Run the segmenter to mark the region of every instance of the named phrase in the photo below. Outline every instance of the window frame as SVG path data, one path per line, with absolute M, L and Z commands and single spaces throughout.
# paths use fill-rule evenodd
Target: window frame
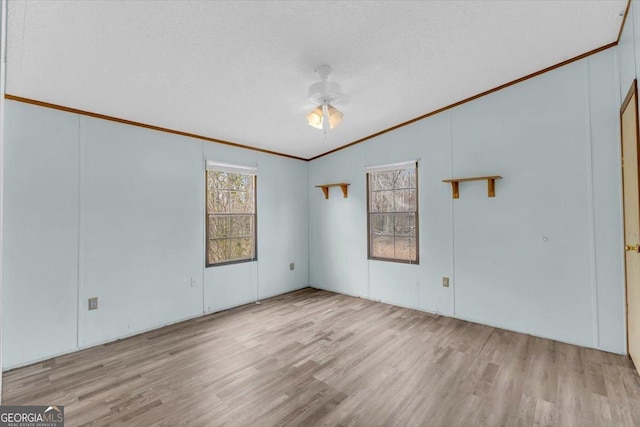
M 373 255 L 372 246 L 372 236 L 371 219 L 372 215 L 371 208 L 371 203 L 370 174 L 376 171 L 366 171 L 366 178 L 367 228 L 367 242 L 368 260 L 383 261 L 414 265 L 419 265 L 420 261 L 419 228 L 419 179 L 418 162 L 416 161 L 414 166 L 415 170 L 415 179 L 416 207 L 415 212 L 411 211 L 405 212 L 392 212 L 386 213 L 394 215 L 394 225 L 395 223 L 395 215 L 410 213 L 415 213 L 415 260 L 396 258 L 377 257 Z M 398 169 L 388 169 L 391 170 L 395 170 L 412 169 L 410 168 L 406 168 L 398 167 Z M 394 230 L 394 245 L 395 243 L 395 232 Z
M 257 173 L 249 173 L 242 171 L 233 172 L 226 170 L 218 170 L 214 168 L 210 169 L 206 168 L 204 173 L 205 189 L 205 213 L 205 268 L 216 267 L 243 263 L 254 262 L 258 260 L 258 227 L 257 184 L 258 178 Z M 211 239 L 209 237 L 209 217 L 216 214 L 209 214 L 208 209 L 209 192 L 208 185 L 208 172 L 218 172 L 231 173 L 251 176 L 253 179 L 253 214 L 242 213 L 234 214 L 223 214 L 226 215 L 253 215 L 253 258 L 236 259 L 212 263 L 209 262 L 209 251 Z

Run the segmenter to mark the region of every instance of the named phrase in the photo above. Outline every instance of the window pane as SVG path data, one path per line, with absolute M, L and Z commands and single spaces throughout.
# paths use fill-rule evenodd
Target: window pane
M 230 207 L 228 212 L 235 213 L 254 213 L 253 204 L 253 192 L 237 191 L 231 190 L 228 195 Z
M 213 172 L 208 170 L 206 172 L 206 189 L 208 192 L 213 191 L 214 186 L 213 183 Z
M 212 176 L 212 186 L 217 189 L 228 189 L 229 187 L 228 173 L 224 172 L 214 171 L 211 172 Z
M 211 239 L 219 238 L 223 238 L 228 236 L 230 231 L 230 218 L 227 216 L 221 216 L 209 215 L 209 234 L 208 238 Z
M 253 233 L 253 217 L 250 215 L 235 215 L 230 218 L 231 222 L 230 231 L 227 235 L 233 237 L 252 237 Z
M 211 191 L 207 190 L 207 213 L 213 213 L 214 211 L 214 199 L 212 189 Z
M 214 184 L 214 171 L 206 171 L 207 182 L 207 186 L 206 190 L 207 194 L 207 213 L 211 213 L 214 212 L 214 204 L 215 198 L 213 195 L 215 187 Z
M 230 257 L 232 260 L 245 259 L 249 259 L 253 258 L 253 247 L 254 247 L 252 238 L 240 238 L 236 239 L 230 239 L 228 240 L 230 247 Z
M 396 183 L 395 188 L 416 188 L 415 177 L 415 169 L 406 169 L 404 170 L 398 171 L 398 174 L 396 178 Z
M 382 235 L 393 236 L 394 232 L 394 223 L 393 214 L 371 214 L 371 233 L 374 235 Z
M 412 214 L 395 214 L 395 236 L 415 236 L 415 214 L 411 213 Z
M 393 189 L 394 185 L 397 175 L 397 171 L 384 171 L 382 172 L 373 172 L 369 173 L 370 187 L 370 191 L 382 190 L 386 190 Z
M 394 258 L 394 238 L 386 236 L 371 236 L 372 249 L 371 247 L 372 256 L 382 258 Z
M 241 174 L 233 173 L 227 173 L 228 176 L 227 181 L 227 189 L 242 190 L 244 191 L 250 176 Z
M 380 191 L 372 192 L 370 200 L 371 205 L 370 208 L 370 212 L 394 212 L 393 205 L 394 202 L 393 197 L 393 193 L 395 192 L 391 191 Z
M 253 194 L 254 190 L 253 185 L 254 187 L 254 176 L 250 175 L 243 175 L 243 184 L 241 189 L 248 192 Z
M 225 190 L 219 191 L 221 190 L 214 190 L 212 194 L 213 201 L 212 202 L 212 208 L 213 208 L 212 212 L 217 213 L 231 213 L 230 207 L 229 192 Z
M 394 192 L 395 200 L 395 212 L 399 212 L 416 211 L 416 190 L 397 190 Z
M 411 237 L 395 237 L 395 258 L 399 259 L 410 260 L 416 260 L 415 242 L 415 238 Z
M 221 240 L 209 240 L 209 264 L 225 261 L 229 259 L 229 242 L 226 238 Z

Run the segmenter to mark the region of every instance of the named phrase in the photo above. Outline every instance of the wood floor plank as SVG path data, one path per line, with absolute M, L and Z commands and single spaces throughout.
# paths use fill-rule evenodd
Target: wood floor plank
M 217 313 L 3 373 L 3 405 L 63 404 L 68 426 L 124 425 L 129 426 L 436 426 L 640 426 L 640 380 L 629 358 L 468 322 L 309 288 L 252 304 Z

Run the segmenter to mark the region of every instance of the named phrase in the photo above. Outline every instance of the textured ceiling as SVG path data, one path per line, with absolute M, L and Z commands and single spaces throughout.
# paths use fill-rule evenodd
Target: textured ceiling
M 311 157 L 615 41 L 627 0 L 595 1 L 260 1 L 35 1 L 9 0 L 7 90 L 9 94 L 307 158 Z M 308 86 L 317 80 L 313 70 L 324 62 L 335 69 L 330 79 L 339 82 L 349 102 L 336 105 L 344 114 L 344 122 L 324 138 L 322 132 L 307 125 L 305 116 L 313 107 L 307 96 Z

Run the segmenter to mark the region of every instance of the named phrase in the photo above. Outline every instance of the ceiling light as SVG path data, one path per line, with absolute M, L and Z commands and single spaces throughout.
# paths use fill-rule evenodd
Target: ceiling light
M 322 105 L 317 107 L 307 115 L 308 124 L 313 127 L 319 129 L 323 129 L 323 124 L 328 122 L 330 130 L 334 128 L 342 122 L 343 113 L 338 110 L 334 107 L 330 105 Z M 325 113 L 326 109 L 326 117 L 328 117 L 328 121 L 324 121 Z
M 328 77 L 331 72 L 331 67 L 327 65 L 321 65 L 316 70 L 316 74 L 322 80 L 313 84 L 309 88 L 309 96 L 312 102 L 319 105 L 307 115 L 308 124 L 313 127 L 324 131 L 326 136 L 326 131 L 334 128 L 342 122 L 343 117 L 343 113 L 341 112 L 332 105 L 344 97 L 341 93 L 341 88 L 338 83 L 328 81 Z

